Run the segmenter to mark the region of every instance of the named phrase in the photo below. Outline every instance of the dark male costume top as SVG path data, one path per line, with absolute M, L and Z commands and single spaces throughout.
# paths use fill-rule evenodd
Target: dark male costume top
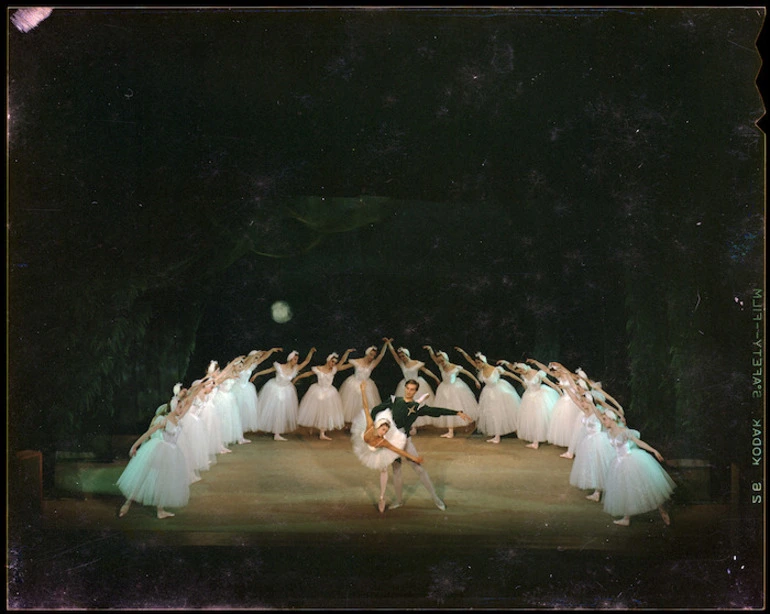
M 391 397 L 390 401 L 381 403 L 371 410 L 371 415 L 374 420 L 376 414 L 386 409 L 390 409 L 392 413 L 396 428 L 402 429 L 408 435 L 414 422 L 421 416 L 439 417 L 445 415 L 457 415 L 459 411 L 451 409 L 421 405 L 416 401 L 407 402 L 403 397 Z

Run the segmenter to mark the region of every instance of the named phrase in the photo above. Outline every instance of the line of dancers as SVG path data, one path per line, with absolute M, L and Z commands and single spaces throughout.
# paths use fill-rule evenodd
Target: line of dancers
M 297 351 L 289 352 L 285 362 L 274 361 L 272 367 L 253 372 L 281 347 L 237 357 L 222 368 L 212 360 L 205 375 L 187 389 L 178 384 L 170 401 L 159 407 L 147 431 L 131 446 L 129 462 L 117 483 L 126 499 L 118 514 L 124 517 L 133 501 L 156 507 L 158 519 L 174 516 L 165 509 L 187 505 L 190 488 L 216 461 L 217 455 L 231 453 L 231 445 L 251 443 L 244 434 L 261 431 L 272 434 L 275 441 L 287 441 L 284 436 L 302 426 L 318 430 L 320 440 L 331 440 L 326 432 L 340 430 L 359 419 L 354 434 L 354 451 L 362 449 L 357 440 L 366 425 L 361 419 L 362 407 L 383 410 L 382 398 L 371 374 L 389 350 L 404 374 L 390 400 L 403 399 L 408 381 L 413 383 L 408 403 L 443 411 L 421 411 L 410 420 L 400 451 L 409 443 L 413 457 L 417 456 L 409 437 L 428 424 L 447 429 L 440 437 L 453 439 L 455 428 L 475 421 L 477 431 L 490 437 L 488 443 L 499 444 L 503 436 L 515 433 L 533 450 L 545 442 L 568 449 L 560 457 L 574 459 L 569 483 L 578 488 L 594 490 L 587 499 L 603 502 L 605 511 L 621 518 L 615 523 L 628 526 L 631 516 L 658 509 L 666 525 L 671 521 L 663 506 L 673 493 L 674 482 L 656 461 L 664 460 L 658 452 L 639 438 L 639 433 L 627 428 L 622 406 L 580 369 L 573 373 L 556 361 L 545 365 L 533 359 L 516 363 L 500 360 L 493 366 L 480 351 L 472 357 L 457 345 L 455 349 L 476 371 L 476 375 L 449 360 L 447 353 L 423 346 L 441 373 L 440 379 L 404 347 L 394 348 L 392 338 L 384 338 L 381 348 L 370 346 L 361 358 L 349 358 L 354 349 L 327 355 L 325 362 L 305 371 L 317 349 L 312 348 L 301 363 Z M 392 416 L 371 411 L 369 432 L 388 424 L 389 437 L 402 441 Z M 414 460 L 404 453 L 441 510 L 445 509 Z M 295 381 L 315 376 L 316 380 L 299 401 Z M 338 389 L 334 386 L 335 374 L 350 369 L 355 370 Z M 253 383 L 257 377 L 274 373 L 258 393 Z M 480 392 L 479 398 L 459 376 L 467 377 Z M 380 512 L 387 476 L 381 478 Z M 391 459 L 384 467 L 398 465 L 400 479 L 400 459 Z M 437 382 L 435 394 L 423 373 Z M 504 377 L 523 386 L 522 395 Z M 356 452 L 363 465 L 372 467 L 372 458 L 367 462 Z

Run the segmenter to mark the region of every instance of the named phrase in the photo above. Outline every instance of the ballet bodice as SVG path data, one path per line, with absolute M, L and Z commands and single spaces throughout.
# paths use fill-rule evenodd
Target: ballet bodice
M 539 370 L 532 375 L 525 375 L 522 379 L 524 380 L 526 389 L 539 390 L 546 375 L 542 370 Z
M 591 415 L 587 416 L 583 415 L 583 421 L 587 434 L 594 434 L 601 431 L 602 426 L 600 421 L 596 415 L 592 413 Z
M 233 378 L 228 378 L 219 385 L 219 388 L 221 391 L 226 393 L 231 391 L 234 384 L 235 384 L 236 380 Z
M 594 389 L 590 390 L 590 393 L 593 398 L 598 401 L 606 401 L 606 397 L 600 390 L 594 388 Z
M 623 429 L 618 434 L 614 436 L 610 434 L 609 437 L 611 443 L 615 449 L 618 458 L 622 458 L 627 456 L 630 454 L 632 447 L 632 442 L 629 438 L 627 430 Z
M 462 367 L 456 366 L 448 371 L 442 370 L 442 382 L 452 384 L 454 384 L 457 378 L 460 371 Z
M 502 371 L 502 367 L 497 366 L 494 370 L 488 377 L 484 374 L 483 370 L 479 370 L 478 374 L 481 382 L 488 385 L 494 385 L 500 382 L 501 375 Z
M 286 374 L 279 363 L 274 363 L 276 375 L 275 379 L 277 384 L 281 386 L 287 386 L 292 385 L 292 381 L 297 373 L 297 366 L 293 367 L 290 372 Z
M 419 372 L 422 367 L 424 367 L 424 363 L 419 361 L 418 361 L 411 366 L 412 367 L 407 367 L 402 364 L 401 365 L 402 372 L 405 379 L 413 379 L 417 380 L 419 377 Z
M 318 384 L 323 387 L 332 387 L 334 377 L 337 372 L 337 368 L 333 367 L 331 371 L 327 373 L 323 371 L 316 367 L 312 367 L 311 370 L 316 374 L 317 378 Z
M 163 429 L 159 429 L 162 433 L 163 440 L 167 443 L 176 444 L 180 433 L 181 433 L 182 428 L 181 424 L 173 424 L 170 420 L 166 419 L 165 425 Z
M 241 372 L 239 376 L 239 381 L 240 386 L 245 388 L 250 383 L 249 380 L 253 372 L 254 367 L 246 369 Z
M 359 382 L 364 381 L 370 378 L 373 368 L 371 364 L 367 366 L 362 366 L 358 363 L 354 363 L 354 376 Z

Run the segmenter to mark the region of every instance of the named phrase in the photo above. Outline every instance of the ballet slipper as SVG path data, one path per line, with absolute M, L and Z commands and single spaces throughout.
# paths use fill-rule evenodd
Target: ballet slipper
M 591 494 L 592 495 L 587 495 L 586 498 L 587 499 L 591 501 L 598 502 L 600 501 L 600 494 L 598 491 Z
M 630 518 L 628 517 L 624 517 L 624 518 L 617 520 L 613 520 L 614 524 L 621 526 L 629 526 L 630 524 Z
M 386 505 L 385 501 L 383 497 L 380 497 L 378 504 L 378 508 L 380 513 L 384 513 L 386 506 Z
M 194 476 L 192 480 L 191 479 L 191 484 L 194 483 L 198 482 L 202 480 L 201 476 Z
M 446 505 L 442 500 L 438 499 L 439 500 L 434 501 L 435 504 L 440 511 L 445 511 L 446 509 Z
M 227 448 L 222 448 L 221 450 L 220 448 L 219 454 L 225 454 L 230 453 L 233 451 Z
M 494 438 L 487 440 L 488 443 L 499 444 L 500 442 L 500 438 L 499 436 L 495 436 Z
M 286 438 L 282 437 L 280 434 L 276 433 L 275 435 L 274 433 L 274 440 L 277 441 L 287 441 Z
M 119 513 L 119 517 L 123 517 L 128 513 L 130 506 L 130 502 L 126 502 L 120 509 Z
M 533 442 L 531 443 L 526 445 L 525 447 L 533 449 L 538 449 L 539 445 L 538 442 Z
M 573 459 L 574 457 L 574 455 L 573 454 L 569 452 L 566 452 L 559 455 L 562 458 L 569 459 Z
M 333 439 L 329 437 L 324 434 L 320 434 L 322 435 L 319 435 L 319 439 L 323 440 L 330 441 Z
M 162 519 L 172 517 L 176 515 L 172 513 L 164 510 L 162 510 L 158 509 L 157 514 L 158 519 Z
M 390 509 L 393 510 L 402 507 L 404 503 L 403 501 L 398 501 L 394 503 L 393 502 L 390 506 Z
M 251 443 L 251 440 L 243 438 L 237 442 L 239 443 L 237 444 L 246 444 Z
M 448 432 L 441 435 L 440 436 L 440 437 L 449 439 L 454 438 L 454 436 L 453 432 Z

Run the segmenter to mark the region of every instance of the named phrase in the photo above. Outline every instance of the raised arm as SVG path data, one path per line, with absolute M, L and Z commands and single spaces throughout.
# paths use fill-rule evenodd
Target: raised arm
M 276 371 L 275 367 L 269 367 L 271 368 L 267 369 L 257 372 L 253 374 L 249 381 L 253 382 L 257 377 L 263 375 L 274 372 Z
M 386 350 L 389 345 L 391 340 L 386 340 L 381 349 L 379 354 L 371 363 L 371 369 L 375 368 L 381 361 L 384 355 Z
M 390 352 L 397 364 L 402 365 L 402 362 L 392 345 L 391 340 L 387 340 L 386 344 Z
M 535 365 L 538 369 L 543 371 L 548 374 L 550 370 L 547 366 L 533 358 L 529 358 L 525 360 L 527 363 Z
M 518 382 L 524 386 L 526 386 L 526 385 L 523 379 L 516 374 L 512 372 L 503 370 L 502 372 L 501 370 L 501 375 L 509 378 L 514 380 Z
M 262 352 L 258 357 L 255 362 L 255 366 L 257 366 L 269 358 L 273 353 L 283 351 L 283 348 L 278 347 L 274 347 L 267 351 Z
M 373 419 L 370 410 L 366 393 L 367 384 L 366 381 L 362 381 L 360 385 L 362 400 L 364 411 L 366 418 L 366 429 L 373 427 Z
M 316 351 L 316 347 L 312 347 L 309 351 L 305 359 L 302 363 L 298 364 L 297 367 L 298 372 L 304 369 L 309 363 L 313 355 Z
M 659 452 L 647 443 L 631 434 L 627 429 L 628 438 L 632 440 L 635 444 L 653 454 L 658 461 L 663 462 L 664 458 Z
M 438 366 L 440 366 L 439 362 L 438 362 L 436 353 L 434 351 L 430 345 L 424 345 L 423 348 L 427 350 L 430 356 L 434 363 Z
M 466 360 L 469 364 L 471 364 L 474 368 L 476 367 L 476 363 L 468 353 L 464 350 L 458 346 L 455 346 L 455 350 L 459 352 Z

